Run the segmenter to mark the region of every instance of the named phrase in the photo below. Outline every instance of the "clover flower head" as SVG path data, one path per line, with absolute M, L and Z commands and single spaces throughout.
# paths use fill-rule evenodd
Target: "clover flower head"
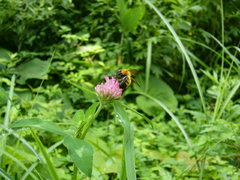
M 118 80 L 116 80 L 113 76 L 111 79 L 107 76 L 106 76 L 103 78 L 107 81 L 106 82 L 99 84 L 95 87 L 95 89 L 99 97 L 103 99 L 109 100 L 116 99 L 120 98 L 122 94 L 122 90 L 119 86 L 119 84 Z

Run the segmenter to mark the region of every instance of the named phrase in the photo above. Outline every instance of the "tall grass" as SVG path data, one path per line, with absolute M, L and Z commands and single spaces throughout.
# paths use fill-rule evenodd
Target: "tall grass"
M 146 68 L 146 74 L 145 78 L 146 76 L 145 83 L 145 93 L 147 93 L 149 86 L 149 82 L 150 72 L 151 64 L 152 48 L 152 41 L 151 38 L 148 42 L 148 49 L 147 53 Z
M 173 28 L 163 14 L 158 10 L 156 6 L 155 6 L 148 0 L 144 0 L 157 14 L 162 20 L 165 24 L 173 36 L 178 45 L 182 52 L 189 66 L 193 76 L 200 96 L 202 107 L 204 112 L 206 112 L 206 107 L 204 98 L 202 89 L 196 71 L 190 58 L 185 47 L 177 34 Z
M 15 74 L 13 74 L 11 80 L 9 94 L 8 98 L 6 111 L 4 121 L 4 129 L 8 129 L 9 128 L 10 118 L 9 118 L 11 107 L 12 101 L 14 90 L 15 81 L 16 77 Z M 4 136 L 2 140 L 2 150 L 1 148 L 2 153 L 4 153 L 6 144 L 7 142 L 7 136 Z M 4 156 L 2 155 L 1 155 L 0 160 L 0 166 L 1 168 L 3 164 L 3 160 Z

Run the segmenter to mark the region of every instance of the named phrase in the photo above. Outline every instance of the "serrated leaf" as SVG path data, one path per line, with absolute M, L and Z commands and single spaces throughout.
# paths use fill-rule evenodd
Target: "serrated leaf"
M 83 140 L 81 140 L 71 136 L 65 136 L 63 144 L 68 148 L 68 153 L 72 161 L 80 170 L 88 176 L 91 177 L 92 172 L 93 156 L 93 150 L 91 145 L 87 142 Z
M 14 123 L 13 123 L 11 127 L 13 128 L 30 127 L 39 129 L 51 132 L 57 134 L 62 135 L 66 135 L 66 133 L 58 126 L 53 122 L 49 121 L 45 121 L 38 118 L 30 118 L 28 119 L 24 119 L 17 121 Z

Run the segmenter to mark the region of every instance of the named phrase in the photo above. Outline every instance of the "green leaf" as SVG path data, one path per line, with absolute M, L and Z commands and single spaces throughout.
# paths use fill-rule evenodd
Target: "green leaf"
M 47 74 L 49 65 L 49 62 L 47 61 L 42 61 L 36 58 L 32 60 L 22 64 L 17 67 L 16 73 L 19 75 L 20 75 L 19 83 L 22 84 L 24 84 L 27 79 L 45 79 L 47 78 Z
M 90 177 L 92 173 L 93 155 L 93 150 L 91 145 L 87 142 L 83 140 L 78 139 L 71 136 L 65 136 L 64 140 L 64 144 L 68 149 L 68 153 L 71 159 L 78 168 L 84 173 L 88 176 Z
M 78 110 L 74 115 L 72 119 L 73 121 L 78 122 L 83 121 L 85 119 L 85 115 L 83 110 Z
M 127 5 L 125 1 L 126 0 L 117 0 L 117 5 L 119 9 L 120 13 L 120 17 L 124 15 L 126 11 L 127 7 Z
M 157 99 L 167 106 L 167 107 L 173 111 L 177 108 L 177 100 L 171 87 L 162 80 L 155 77 L 151 76 L 149 80 L 149 83 L 148 94 Z M 159 105 L 151 100 L 141 95 L 136 98 L 136 102 L 139 107 L 146 113 L 149 115 L 157 115 L 164 110 L 161 108 L 159 108 Z M 141 87 L 139 87 L 135 86 L 135 89 L 139 91 L 143 91 L 144 87 L 142 87 L 142 85 L 144 86 L 144 83 L 142 83 L 141 82 Z
M 0 63 L 5 62 L 6 62 L 11 59 L 11 52 L 5 49 L 1 48 L 0 49 Z
M 93 104 L 87 109 L 85 116 L 86 120 L 92 119 L 99 104 L 99 102 L 97 102 Z
M 11 127 L 13 128 L 30 127 L 39 129 L 44 130 L 57 134 L 62 135 L 66 135 L 66 133 L 58 126 L 54 123 L 50 121 L 45 121 L 38 118 L 30 118 L 28 119 L 24 119 L 17 121 L 14 123 L 13 123 Z
M 126 170 L 127 178 L 129 180 L 135 180 L 136 178 L 135 165 L 134 156 L 133 137 L 133 130 L 130 123 L 128 116 L 123 107 L 119 102 L 115 101 L 114 104 L 114 109 L 116 114 L 116 118 L 119 120 L 122 125 L 124 129 L 124 154 Z
M 131 8 L 127 9 L 125 13 L 124 12 L 122 16 L 120 16 L 120 20 L 125 31 L 126 30 L 128 32 L 134 32 L 136 29 L 139 23 L 143 16 L 145 11 L 145 7 L 143 6 L 138 6 L 140 7 Z

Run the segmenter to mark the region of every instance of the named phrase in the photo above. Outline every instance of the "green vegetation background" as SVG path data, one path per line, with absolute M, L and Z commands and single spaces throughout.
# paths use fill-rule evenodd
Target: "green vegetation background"
M 6 116 L 10 85 L 12 75 L 16 74 L 16 79 L 11 109 L 9 117 L 11 123 L 21 119 L 35 117 L 56 123 L 70 133 L 75 131 L 79 120 L 73 116 L 77 110 L 81 109 L 85 110 L 98 99 L 94 96 L 78 87 L 93 90 L 96 85 L 102 81 L 104 76 L 112 76 L 121 68 L 135 70 L 139 72 L 136 78 L 141 86 L 133 85 L 126 91 L 122 101 L 129 107 L 145 115 L 150 119 L 151 123 L 131 111 L 127 111 L 134 128 L 134 143 L 137 179 L 228 179 L 235 180 L 240 179 L 239 171 L 240 161 L 240 127 L 239 72 L 240 2 L 236 0 L 159 0 L 143 1 L 119 0 L 115 1 L 109 0 L 0 0 L 0 108 L 1 140 L 6 133 L 10 133 L 6 146 L 5 151 L 27 167 L 37 162 L 37 157 L 22 144 L 19 139 L 4 128 L 4 120 Z M 120 171 L 122 151 L 122 129 L 115 119 L 112 107 L 104 109 L 99 115 L 87 136 L 86 140 L 94 145 L 93 174 L 93 179 L 117 179 Z M 73 168 L 67 155 L 67 149 L 60 143 L 51 152 L 52 160 L 61 179 L 70 179 Z M 169 115 L 153 101 L 142 95 L 133 93 L 143 91 L 166 105 L 177 118 L 184 128 L 190 138 L 193 148 L 189 147 L 178 127 Z M 1 164 L 1 171 L 8 174 L 16 179 L 21 179 L 26 172 L 15 160 L 8 157 Z M 47 132 L 38 130 L 37 134 L 47 149 L 61 141 L 60 136 Z M 148 3 L 150 2 L 162 13 L 176 33 L 186 50 L 186 55 L 165 23 Z M 28 129 L 15 129 L 14 132 L 22 137 L 36 149 L 36 144 Z M 50 178 L 43 163 L 38 163 L 32 172 L 43 179 Z M 200 99 L 199 88 L 202 93 L 204 101 Z M 189 69 L 188 56 L 193 69 Z M 193 71 L 198 76 L 198 80 L 192 75 Z M 199 82 L 200 88 L 195 83 Z

